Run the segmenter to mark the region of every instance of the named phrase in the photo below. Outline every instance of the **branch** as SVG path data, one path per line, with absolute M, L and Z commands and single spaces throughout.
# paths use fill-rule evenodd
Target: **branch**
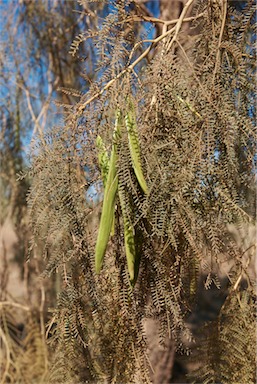
M 214 87 L 214 85 L 215 79 L 218 67 L 218 66 L 220 59 L 220 49 L 223 35 L 225 27 L 227 12 L 227 0 L 224 0 L 224 9 L 223 11 L 222 22 L 219 37 L 217 51 L 216 57 L 215 66 L 213 74 L 213 79 L 212 83 Z
M 138 63 L 142 61 L 145 58 L 155 45 L 161 41 L 174 32 L 175 32 L 174 36 L 169 45 L 168 49 L 176 39 L 183 22 L 186 22 L 203 16 L 203 13 L 200 14 L 194 17 L 186 18 L 185 17 L 187 10 L 194 0 L 189 0 L 185 6 L 181 14 L 180 18 L 172 21 L 163 21 L 164 24 L 169 23 L 166 25 L 176 24 L 176 26 L 165 32 L 156 38 L 152 40 L 144 40 L 144 42 L 151 42 L 152 44 L 132 63 L 123 69 L 117 76 L 113 78 L 99 91 L 82 104 L 78 105 L 76 112 L 80 114 L 83 112 L 87 105 L 99 97 L 108 89 L 120 78 L 126 73 L 132 71 Z M 133 50 L 134 51 L 142 42 L 136 44 Z M 165 27 L 164 30 L 165 31 Z
M 18 308 L 26 311 L 30 311 L 30 308 L 21 304 L 14 302 L 6 301 L 2 301 L 4 302 L 0 302 L 0 308 L 4 306 L 10 306 Z
M 155 23 L 159 23 L 164 24 L 168 26 L 175 24 L 181 19 L 165 20 L 163 20 L 158 18 L 145 16 L 141 15 L 133 15 L 135 16 L 130 16 L 126 21 L 136 21 L 140 22 L 145 21 Z M 187 22 L 201 18 L 204 14 L 204 12 L 201 13 L 195 16 L 193 16 L 186 18 L 183 19 L 182 22 Z
M 25 93 L 28 107 L 32 120 L 34 123 L 33 135 L 34 137 L 36 131 L 37 131 L 45 147 L 47 143 L 45 143 L 43 131 L 40 125 L 39 121 L 41 117 L 45 115 L 48 109 L 50 103 L 51 95 L 53 94 L 49 94 L 44 104 L 43 105 L 41 110 L 37 117 L 36 116 L 33 109 L 31 102 L 31 94 L 21 74 L 20 75 L 21 81 L 17 81 L 17 86 L 21 88 Z
M 167 53 L 171 48 L 171 47 L 176 40 L 179 32 L 181 28 L 182 24 L 185 20 L 185 17 L 189 7 L 190 7 L 194 0 L 189 0 L 185 5 L 178 20 L 175 29 L 175 31 L 174 35 L 167 48 Z

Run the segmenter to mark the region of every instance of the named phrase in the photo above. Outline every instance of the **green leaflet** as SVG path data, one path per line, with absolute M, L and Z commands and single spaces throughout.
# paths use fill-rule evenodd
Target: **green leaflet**
M 136 118 L 133 103 L 129 98 L 128 103 L 128 110 L 125 116 L 125 122 L 128 134 L 130 154 L 131 156 L 133 168 L 138 181 L 141 188 L 145 194 L 148 194 L 148 189 L 142 170 L 140 154 L 140 147 L 138 137 L 137 127 L 136 122 Z
M 178 100 L 185 104 L 194 114 L 200 118 L 202 118 L 202 116 L 193 108 L 191 104 L 186 101 L 178 95 L 176 96 Z
M 100 273 L 109 239 L 113 223 L 114 214 L 115 210 L 115 200 L 118 187 L 118 181 L 116 165 L 117 159 L 117 142 L 120 135 L 121 115 L 119 110 L 116 115 L 115 128 L 114 127 L 112 149 L 110 160 L 108 173 L 106 183 L 104 194 L 102 211 L 99 228 L 95 251 L 95 265 L 96 273 Z

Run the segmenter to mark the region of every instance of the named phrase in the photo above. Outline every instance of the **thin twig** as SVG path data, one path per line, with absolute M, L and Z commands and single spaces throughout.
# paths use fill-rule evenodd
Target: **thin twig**
M 222 22 L 219 36 L 218 43 L 216 58 L 215 65 L 213 73 L 213 79 L 212 83 L 214 87 L 214 85 L 215 79 L 218 68 L 218 67 L 220 60 L 220 49 L 223 35 L 225 27 L 227 12 L 227 0 L 223 0 L 224 2 L 224 7 L 222 19 Z
M 30 308 L 26 306 L 22 305 L 18 303 L 7 301 L 2 301 L 4 302 L 0 302 L 0 308 L 6 306 L 10 306 L 25 310 L 26 311 L 30 311 Z
M 243 277 L 244 272 L 245 273 L 247 277 L 247 281 L 249 278 L 247 272 L 247 270 L 249 266 L 251 258 L 249 255 L 245 266 L 244 268 L 242 264 L 241 267 L 241 272 L 236 282 L 233 287 L 233 290 L 236 291 Z M 255 246 L 257 245 L 253 244 L 247 248 L 242 254 L 241 257 L 250 249 L 253 247 L 257 247 Z M 249 280 L 248 283 L 249 285 Z
M 2 375 L 1 381 L 0 383 L 2 384 L 6 383 L 6 377 L 8 374 L 9 367 L 11 362 L 11 352 L 9 347 L 7 338 L 6 337 L 4 332 L 0 326 L 0 336 L 4 345 L 5 345 L 6 349 L 6 360 L 5 369 Z
M 155 23 L 159 23 L 164 24 L 168 26 L 175 24 L 180 20 L 178 19 L 168 20 L 164 20 L 153 17 L 143 16 L 135 15 L 137 16 L 132 16 L 130 17 L 126 20 L 127 22 L 131 20 L 134 21 L 139 21 L 139 22 L 143 20 L 144 21 Z M 183 22 L 188 22 L 199 18 L 203 16 L 204 13 L 200 13 L 200 14 L 186 18 L 183 19 Z
M 56 315 L 54 315 L 51 320 L 47 328 L 46 333 L 46 339 L 48 338 L 51 331 L 51 329 L 56 320 Z
M 32 135 L 33 138 L 35 134 L 37 131 L 43 144 L 46 149 L 47 147 L 46 142 L 45 142 L 43 130 L 39 123 L 39 119 L 40 120 L 42 116 L 46 116 L 47 111 L 49 107 L 51 98 L 52 96 L 52 89 L 43 105 L 41 110 L 37 117 L 36 116 L 33 109 L 31 102 L 31 94 L 22 76 L 20 74 L 21 80 L 21 82 L 17 82 L 17 86 L 22 89 L 25 93 L 28 107 L 32 120 L 35 124 Z
M 23 87 L 25 88 L 23 88 L 26 95 L 27 102 L 28 108 L 30 112 L 32 119 L 35 125 L 33 132 L 33 137 L 35 133 L 36 130 L 38 132 L 42 141 L 44 143 L 43 132 L 39 123 L 39 120 L 43 114 L 45 110 L 48 106 L 49 102 L 49 100 L 46 101 L 45 106 L 44 104 L 38 116 L 36 117 L 32 107 L 30 98 L 30 94 L 27 88 Z M 50 100 L 50 97 L 49 98 Z
M 39 312 L 40 318 L 40 327 L 41 335 L 42 345 L 44 349 L 44 363 L 45 373 L 47 372 L 48 366 L 47 352 L 45 336 L 45 322 L 44 318 L 45 298 L 45 289 L 42 280 L 40 279 L 39 281 L 41 297 L 40 300 Z M 34 255 L 36 271 L 39 276 L 40 273 L 39 263 L 38 259 L 37 254 L 35 251 Z
M 189 65 L 191 70 L 203 93 L 208 101 L 211 102 L 211 98 L 210 97 L 206 92 L 199 78 L 196 73 L 194 68 L 186 52 L 181 44 L 180 44 L 178 40 L 177 43 L 183 54 Z
M 185 5 L 178 20 L 176 24 L 175 31 L 174 35 L 169 44 L 167 48 L 167 52 L 170 50 L 173 44 L 176 40 L 179 32 L 181 28 L 182 24 L 184 20 L 189 7 L 190 7 L 194 0 L 189 0 Z

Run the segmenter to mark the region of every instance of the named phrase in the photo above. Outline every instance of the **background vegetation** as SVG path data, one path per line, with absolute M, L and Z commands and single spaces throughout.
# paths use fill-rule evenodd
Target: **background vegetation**
M 1 187 L 1 301 L 0 306 L 1 370 L 3 383 L 84 383 L 88 382 L 121 383 L 160 383 L 179 382 L 224 383 L 255 382 L 255 253 L 255 133 L 256 18 L 254 2 L 212 1 L 67 1 L 21 0 L 1 3 L 1 103 L 0 183 Z M 95 247 L 101 215 L 104 189 L 96 140 L 99 134 L 105 144 L 107 157 L 111 155 L 115 116 L 118 109 L 123 117 L 117 142 L 117 172 L 119 191 L 115 209 L 114 231 L 108 244 L 101 273 L 95 274 Z M 139 141 L 137 149 L 149 193 L 144 193 L 136 176 L 124 120 L 133 106 Z M 138 273 L 135 287 L 131 286 L 126 259 L 124 225 L 130 223 Z

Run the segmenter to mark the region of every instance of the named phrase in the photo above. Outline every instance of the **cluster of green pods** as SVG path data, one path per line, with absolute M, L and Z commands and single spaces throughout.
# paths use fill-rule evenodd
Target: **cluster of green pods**
M 96 145 L 98 149 L 98 159 L 104 187 L 104 193 L 102 210 L 98 234 L 95 251 L 95 265 L 96 273 L 100 273 L 103 263 L 105 253 L 111 233 L 114 233 L 115 217 L 115 207 L 116 197 L 118 196 L 121 208 L 124 230 L 124 236 L 125 250 L 130 281 L 132 286 L 135 284 L 137 275 L 136 267 L 137 259 L 134 232 L 133 226 L 127 214 L 126 203 L 125 203 L 119 186 L 117 169 L 118 149 L 118 144 L 121 133 L 121 129 L 123 121 L 122 113 L 119 109 L 116 113 L 115 125 L 113 133 L 113 138 L 110 159 L 102 139 L 99 135 L 96 141 Z M 132 162 L 133 169 L 139 184 L 144 193 L 148 195 L 148 188 L 142 170 L 140 155 L 140 149 L 136 121 L 136 117 L 132 101 L 128 99 L 127 107 L 127 111 L 125 115 L 125 125 L 127 130 L 130 154 Z

